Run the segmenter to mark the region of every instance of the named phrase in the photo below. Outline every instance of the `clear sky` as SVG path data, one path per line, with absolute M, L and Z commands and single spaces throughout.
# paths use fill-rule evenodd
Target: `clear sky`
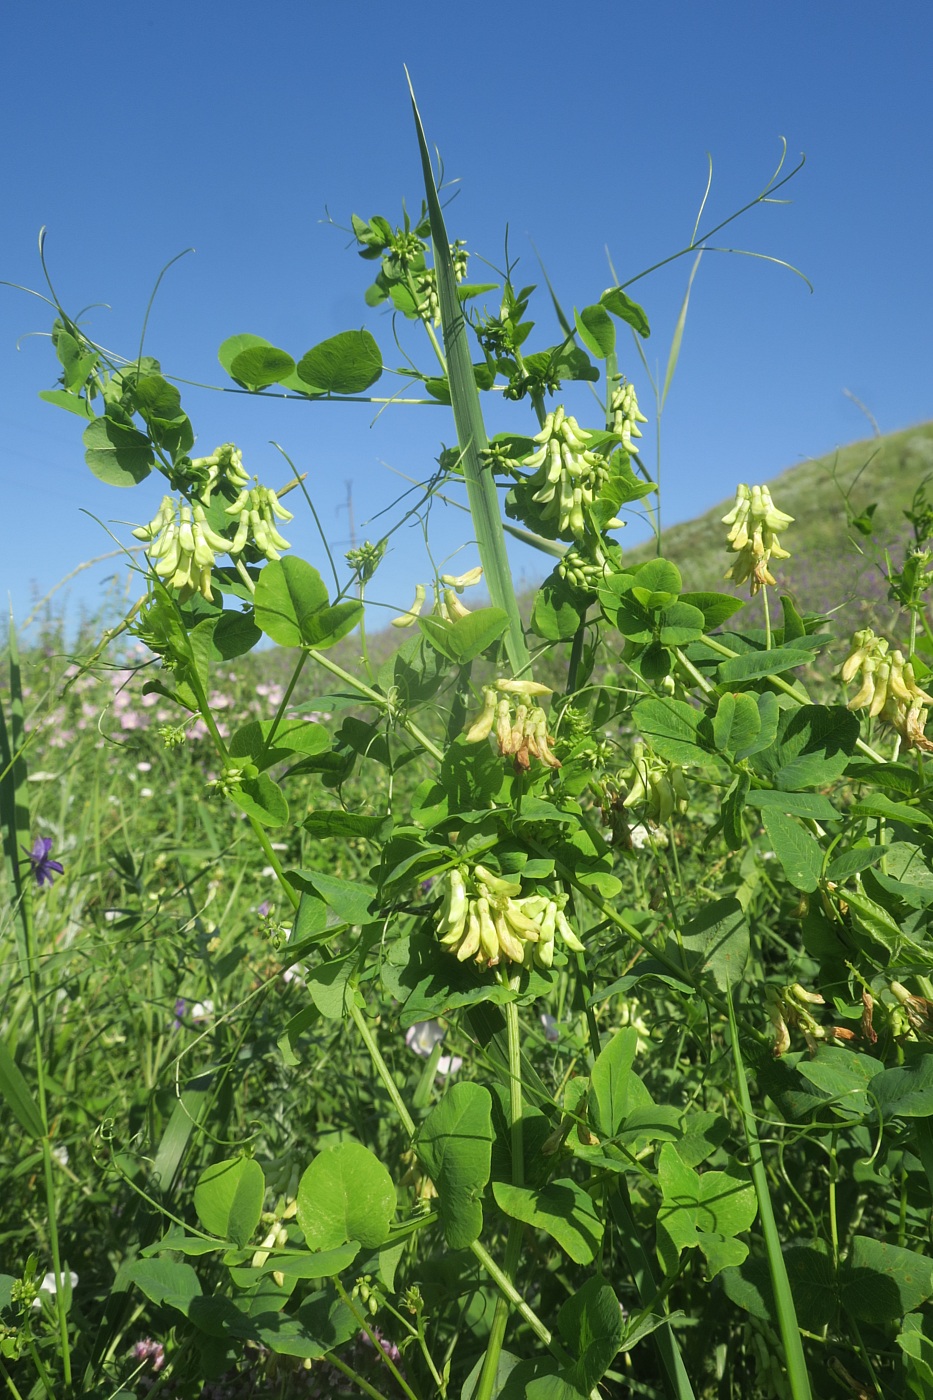
M 106 346 L 132 355 L 154 279 L 173 254 L 194 247 L 165 277 L 150 319 L 146 348 L 172 377 L 228 385 L 215 354 L 220 341 L 237 332 L 259 333 L 296 356 L 337 331 L 367 325 L 391 366 L 401 364 L 389 317 L 361 300 L 375 268 L 357 257 L 344 234 L 324 222 L 325 205 L 336 222 L 420 205 L 420 170 L 403 70 L 409 64 L 427 131 L 461 190 L 448 212 L 449 233 L 500 266 L 506 223 L 522 281 L 542 283 L 536 248 L 563 303 L 582 307 L 611 283 L 607 249 L 622 282 L 689 242 L 712 156 L 714 181 L 702 224 L 715 224 L 764 187 L 788 141 L 788 169 L 804 151 L 807 165 L 785 191 L 792 203 L 757 208 L 715 241 L 781 258 L 806 272 L 815 292 L 787 270 L 757 259 L 708 254 L 695 281 L 680 363 L 663 419 L 664 519 L 687 519 L 735 490 L 872 431 L 846 389 L 889 431 L 933 417 L 930 332 L 933 285 L 933 12 L 923 3 L 788 0 L 781 4 L 648 0 L 411 6 L 282 1 L 269 7 L 207 0 L 112 9 L 13 0 L 5 15 L 0 90 L 3 131 L 0 279 L 41 288 L 35 235 L 48 226 L 47 260 L 60 298 L 72 314 L 93 302 L 86 329 Z M 161 477 L 128 492 L 102 486 L 84 467 L 80 421 L 38 400 L 58 375 L 49 341 L 22 335 L 49 330 L 48 307 L 0 286 L 2 548 L 0 578 L 19 618 L 72 567 L 113 547 L 100 522 L 147 521 L 161 496 Z M 183 388 L 201 452 L 232 439 L 268 485 L 286 479 L 270 439 L 275 438 L 305 471 L 322 522 L 338 552 L 349 547 L 348 482 L 357 539 L 379 537 L 377 514 L 405 484 L 384 465 L 421 479 L 453 429 L 447 408 L 391 408 L 377 419 L 367 405 L 271 402 Z M 649 361 L 663 365 L 691 264 L 685 257 L 631 288 L 652 320 Z M 396 534 L 377 592 L 402 608 L 428 570 L 420 532 Z M 70 616 L 101 603 L 114 563 L 85 572 L 65 589 Z M 464 539 L 464 517 L 451 509 L 435 514 L 432 544 L 440 561 Z M 322 546 L 304 513 L 285 530 L 297 553 L 322 566 Z M 488 426 L 534 430 L 529 408 L 494 401 Z M 620 338 L 621 362 L 652 416 L 652 390 L 632 347 Z M 532 582 L 549 570 L 541 555 L 515 550 L 515 576 Z M 560 339 L 544 295 L 531 349 Z M 400 328 L 404 349 L 426 367 L 431 353 L 408 324 Z M 567 397 L 585 424 L 592 402 L 580 388 Z M 645 431 L 645 460 L 654 468 L 658 435 L 652 422 Z M 457 556 L 456 569 L 477 562 L 469 548 Z

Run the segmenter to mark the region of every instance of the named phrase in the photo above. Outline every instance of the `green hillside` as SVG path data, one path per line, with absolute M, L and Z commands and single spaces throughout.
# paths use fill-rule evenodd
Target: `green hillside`
M 768 483 L 777 506 L 794 517 L 794 523 L 780 539 L 793 556 L 776 567 L 779 591 L 791 594 L 800 610 L 821 611 L 845 601 L 839 616 L 840 630 L 885 616 L 887 589 L 878 567 L 885 547 L 906 539 L 912 530 L 904 516 L 920 483 L 933 473 L 933 421 L 898 432 L 855 442 L 821 458 L 792 467 Z M 731 559 L 725 548 L 726 528 L 720 522 L 733 503 L 729 498 L 699 517 L 662 531 L 661 553 L 679 565 L 686 589 L 729 591 L 731 584 L 723 578 Z M 850 522 L 875 503 L 873 540 L 863 536 Z M 653 541 L 625 553 L 628 560 L 648 557 L 655 552 Z M 761 610 L 757 600 L 743 615 L 750 623 Z M 751 468 L 744 478 L 751 485 L 758 479 Z

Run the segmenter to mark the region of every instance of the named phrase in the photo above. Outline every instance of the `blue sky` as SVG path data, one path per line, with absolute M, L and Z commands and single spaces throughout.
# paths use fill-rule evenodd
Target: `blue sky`
M 764 187 L 787 140 L 789 169 L 803 151 L 808 163 L 786 191 L 793 203 L 757 208 L 721 236 L 729 245 L 771 255 L 803 269 L 815 288 L 767 261 L 709 253 L 697 274 L 678 372 L 664 413 L 661 464 L 666 522 L 688 518 L 732 493 L 738 480 L 758 481 L 872 431 L 846 389 L 889 431 L 933 416 L 930 343 L 933 108 L 929 78 L 933 23 L 927 6 L 831 0 L 769 4 L 625 3 L 410 6 L 212 3 L 81 11 L 55 1 L 15 6 L 6 18 L 0 80 L 4 140 L 0 278 L 40 288 L 36 232 L 48 226 L 47 260 L 60 298 L 72 313 L 91 303 L 87 331 L 111 349 L 133 354 L 151 289 L 163 264 L 186 247 L 197 248 L 169 271 L 153 307 L 146 346 L 172 377 L 223 386 L 216 348 L 228 334 L 253 331 L 296 355 L 341 330 L 367 325 L 390 364 L 400 364 L 389 318 L 361 300 L 374 271 L 324 219 L 325 205 L 337 223 L 420 204 L 420 171 L 403 71 L 408 63 L 428 133 L 461 191 L 448 211 L 449 234 L 500 265 L 506 224 L 521 280 L 543 286 L 536 248 L 563 303 L 582 307 L 611 283 L 607 249 L 622 282 L 688 243 L 713 156 L 713 184 L 703 223 L 716 223 Z M 114 546 L 96 517 L 122 539 L 156 509 L 161 479 L 126 492 L 100 485 L 84 467 L 79 420 L 40 402 L 37 391 L 55 386 L 56 367 L 48 341 L 20 336 L 50 329 L 46 306 L 0 286 L 0 354 L 4 544 L 0 580 L 19 619 L 72 568 Z M 359 540 L 382 532 L 377 516 L 405 487 L 395 471 L 422 478 L 454 431 L 446 408 L 391 408 L 377 419 L 366 405 L 275 403 L 183 387 L 201 451 L 231 439 L 243 449 L 248 469 L 273 486 L 288 475 L 268 440 L 276 438 L 304 471 L 323 525 L 338 553 L 349 547 L 348 482 Z M 649 363 L 663 365 L 691 263 L 683 258 L 631 288 L 650 316 Z M 403 608 L 429 567 L 420 530 L 396 534 L 375 592 Z M 107 599 L 112 563 L 83 572 L 62 591 L 71 619 Z M 466 517 L 449 508 L 431 516 L 432 550 L 440 563 L 467 538 Z M 321 568 L 324 551 L 304 513 L 286 529 L 296 551 Z M 488 426 L 534 430 L 529 409 L 494 401 Z M 651 389 L 633 349 L 621 339 L 621 362 L 652 417 Z M 559 339 L 546 295 L 537 302 L 535 349 Z M 516 549 L 515 576 L 530 583 L 548 571 L 542 556 Z M 430 349 L 404 324 L 404 349 L 427 366 Z M 593 401 L 579 388 L 566 398 L 585 423 Z M 645 460 L 654 468 L 658 436 L 653 421 L 645 431 Z M 476 550 L 464 549 L 451 567 L 470 567 Z M 621 542 L 642 537 L 636 522 Z

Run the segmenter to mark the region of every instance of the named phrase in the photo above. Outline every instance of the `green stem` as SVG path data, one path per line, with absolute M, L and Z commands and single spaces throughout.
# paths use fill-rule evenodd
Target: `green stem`
M 353 1303 L 339 1277 L 335 1277 L 334 1282 L 338 1293 L 344 1304 L 353 1315 L 362 1330 L 370 1340 L 376 1356 L 385 1364 L 396 1381 L 410 1400 L 421 1400 L 408 1384 L 387 1352 L 382 1348 L 365 1315 Z
M 510 1095 L 510 1130 L 513 1186 L 524 1186 L 524 1152 L 520 1033 L 517 1002 L 509 1001 L 505 1007 L 508 1049 L 508 1068 Z M 486 1356 L 475 1394 L 475 1400 L 491 1400 L 496 1380 L 499 1362 L 511 1308 L 508 1298 L 500 1293 L 487 1344 Z M 518 1266 L 524 1232 L 523 1222 L 511 1220 L 505 1251 L 504 1272 L 507 1279 L 513 1281 Z
M 765 649 L 769 652 L 772 648 L 772 633 L 768 587 L 766 583 L 761 589 L 763 606 L 765 627 Z
M 374 1387 L 348 1365 L 335 1353 L 326 1353 L 326 1360 L 350 1380 L 365 1394 L 369 1396 L 374 1400 L 386 1400 L 385 1395 Z

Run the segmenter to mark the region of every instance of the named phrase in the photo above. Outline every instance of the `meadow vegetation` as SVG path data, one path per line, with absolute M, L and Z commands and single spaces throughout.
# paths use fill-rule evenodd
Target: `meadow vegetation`
M 258 1395 L 560 1400 L 625 1395 L 682 1400 L 929 1396 L 933 1391 L 933 966 L 933 798 L 926 785 L 933 519 L 925 494 L 933 447 L 930 425 L 846 449 L 767 488 L 748 482 L 708 518 L 663 532 L 650 550 L 623 552 L 618 529 L 628 512 L 657 506 L 656 484 L 638 449 L 644 415 L 624 370 L 650 320 L 623 285 L 564 309 L 502 270 L 493 285 L 467 280 L 467 250 L 449 234 L 416 109 L 426 192 L 419 217 L 351 219 L 371 307 L 392 312 L 405 395 L 451 403 L 458 443 L 424 477 L 417 513 L 439 492 L 460 493 L 471 511 L 463 572 L 412 582 L 414 605 L 378 638 L 367 638 L 365 612 L 391 532 L 335 561 L 323 539 L 316 566 L 294 557 L 282 532 L 307 496 L 301 470 L 276 494 L 228 442 L 202 456 L 171 365 L 103 350 L 46 285 L 58 382 L 42 396 L 72 416 L 92 472 L 127 491 L 154 471 L 166 478 L 161 509 L 133 532 L 144 547 L 133 605 L 119 624 L 67 643 L 51 614 L 8 642 L 0 701 L 0 813 L 4 850 L 0 992 L 0 1232 L 0 1383 L 14 1400 L 233 1400 Z M 231 384 L 250 393 L 374 401 L 392 372 L 369 330 L 350 330 L 296 356 L 253 334 L 232 334 L 219 351 Z M 552 570 L 531 600 L 515 598 L 504 544 L 507 528 L 546 555 Z M 515 430 L 487 439 L 482 402 L 496 392 L 514 405 Z M 790 177 L 780 167 L 751 205 L 771 199 Z M 710 246 L 700 215 L 685 255 Z

